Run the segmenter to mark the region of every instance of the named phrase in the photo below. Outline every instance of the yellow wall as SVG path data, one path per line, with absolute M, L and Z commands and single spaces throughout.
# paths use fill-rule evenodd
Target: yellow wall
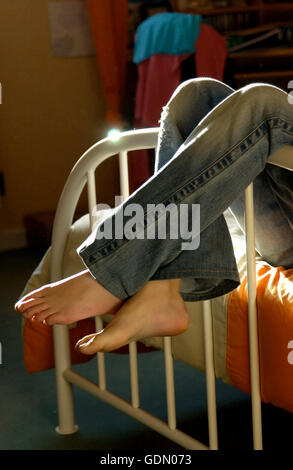
M 38 211 L 55 209 L 61 191 L 68 173 L 81 154 L 91 145 L 105 135 L 104 122 L 105 104 L 97 70 L 95 57 L 71 58 L 54 58 L 51 53 L 48 14 L 48 0 L 1 0 L 0 5 L 0 81 L 2 85 L 2 103 L 0 107 L 0 170 L 4 172 L 6 188 L 6 195 L 3 199 L 0 209 L 0 232 L 23 227 L 23 215 Z M 103 170 L 98 180 L 99 196 L 105 203 L 110 200 L 113 193 L 117 194 L 117 167 L 115 161 L 103 164 Z

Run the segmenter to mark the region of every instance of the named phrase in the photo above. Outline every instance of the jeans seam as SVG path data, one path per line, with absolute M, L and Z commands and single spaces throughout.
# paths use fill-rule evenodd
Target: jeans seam
M 164 200 L 159 203 L 163 204 L 175 196 L 180 200 L 175 200 L 175 203 L 178 205 L 188 197 L 190 193 L 184 196 L 176 196 L 180 191 L 184 191 L 188 185 L 194 183 L 206 172 L 218 164 L 226 157 L 230 154 L 237 148 L 250 136 L 254 133 L 265 124 L 267 124 L 269 120 L 276 119 L 280 122 L 289 124 L 293 126 L 293 122 L 291 122 L 279 116 L 272 115 L 266 118 L 257 126 L 249 133 L 214 162 L 207 168 L 197 176 L 192 178 L 179 188 L 165 200 Z M 267 132 L 264 132 L 257 141 L 253 143 L 248 147 L 234 160 L 231 161 L 224 167 L 227 168 L 240 159 L 249 150 L 257 143 L 261 141 L 269 131 L 269 126 L 267 125 Z M 125 246 L 125 242 L 119 246 L 116 246 L 111 252 L 103 254 L 101 253 L 102 258 L 106 258 L 115 252 L 115 253 Z M 106 243 L 97 250 L 100 252 L 108 248 L 113 247 L 113 243 L 118 243 L 112 240 L 108 243 Z M 209 182 L 218 175 L 222 173 L 223 169 L 221 169 L 218 173 L 208 178 L 208 181 L 204 181 L 200 187 L 202 187 Z M 85 257 L 88 258 L 96 251 L 93 246 L 93 249 L 88 252 Z M 146 222 L 146 217 L 149 212 L 145 212 L 144 217 L 144 222 Z M 291 134 L 293 134 L 284 129 L 282 131 Z M 126 242 L 130 240 L 127 239 L 127 238 L 122 240 Z M 281 125 L 278 125 L 273 128 L 281 127 Z
M 161 203 L 163 203 L 173 196 L 178 192 L 185 189 L 187 185 L 193 183 L 191 182 L 195 181 L 207 171 L 211 168 L 217 164 L 234 150 L 265 123 L 269 120 L 277 117 L 273 116 L 272 116 L 265 119 L 252 131 L 248 134 L 236 144 L 228 150 L 225 154 L 220 157 L 207 168 L 197 176 L 192 178 L 188 181 L 180 188 L 175 191 L 170 197 Z M 241 157 L 257 143 L 258 143 L 264 138 L 265 134 L 263 134 L 258 141 L 249 146 L 237 159 L 237 160 Z M 279 118 L 277 119 L 281 119 L 283 123 L 284 122 L 289 123 L 293 126 L 293 123 L 284 119 Z M 215 175 L 208 179 L 210 181 L 216 176 L 221 173 L 218 173 Z M 187 195 L 186 197 L 181 199 L 181 201 L 185 199 L 186 199 Z M 286 132 L 285 129 L 284 132 Z M 232 164 L 231 162 L 230 165 Z

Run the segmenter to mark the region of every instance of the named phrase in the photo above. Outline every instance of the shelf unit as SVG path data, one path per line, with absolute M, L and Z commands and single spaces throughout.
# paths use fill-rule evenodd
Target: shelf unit
M 184 3 L 179 0 L 175 0 L 172 5 L 179 11 L 186 13 L 199 14 L 205 18 L 221 33 L 228 38 L 234 35 L 247 35 L 255 33 L 260 33 L 266 29 L 293 24 L 293 2 L 260 0 L 247 0 L 245 5 L 238 5 L 235 0 L 232 6 L 228 7 L 206 8 L 201 8 L 194 5 L 201 2 L 185 1 L 186 8 L 183 10 L 179 7 Z M 288 82 L 293 79 L 293 41 L 291 44 L 270 46 L 266 47 L 252 47 L 234 52 L 229 53 L 228 64 L 230 79 L 230 84 L 236 88 L 252 82 L 260 81 L 270 83 L 279 86 L 287 91 Z
M 275 1 L 259 0 L 248 0 L 244 3 L 240 2 L 238 6 L 236 0 L 233 6 L 221 7 L 214 7 L 210 6 L 202 7 L 195 6 L 192 0 L 184 2 L 186 7 L 182 9 L 180 0 L 171 1 L 174 10 L 185 12 L 191 12 L 195 14 L 209 15 L 220 14 L 235 13 L 244 11 L 257 11 L 262 14 L 264 14 L 269 11 L 279 10 L 288 11 L 288 9 L 293 10 L 293 2 L 273 0 Z
M 227 25 L 233 23 L 233 19 L 237 24 L 237 17 L 243 16 L 244 22 L 248 23 L 244 26 L 252 26 L 264 24 L 265 22 L 293 20 L 293 2 L 274 1 L 258 0 L 247 0 L 245 4 L 237 6 L 235 1 L 233 6 L 227 7 L 220 7 L 214 8 L 210 6 L 208 7 L 198 7 L 192 0 L 184 2 L 186 8 L 182 9 L 180 0 L 175 0 L 173 3 L 173 8 L 180 12 L 198 14 L 208 19 L 212 24 L 216 22 L 217 18 L 220 18 L 224 16 L 232 20 L 231 22 L 227 21 Z M 222 32 L 226 33 L 230 28 L 224 28 Z M 222 25 L 226 25 L 224 21 Z M 230 29 L 238 29 L 233 27 Z

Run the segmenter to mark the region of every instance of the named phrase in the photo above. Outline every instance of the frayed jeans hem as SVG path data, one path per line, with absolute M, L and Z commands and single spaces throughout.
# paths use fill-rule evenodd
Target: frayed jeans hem
M 190 292 L 186 292 L 180 291 L 183 300 L 189 302 L 207 300 L 226 294 L 238 287 L 239 283 L 238 273 L 230 273 L 226 275 L 222 272 L 203 273 L 184 271 L 176 271 L 169 273 L 158 272 L 151 277 L 150 281 L 174 279 L 190 280 L 198 283 L 198 288 L 192 288 Z M 88 267 L 91 274 L 102 286 L 116 297 L 123 301 L 125 301 L 136 293 L 142 286 L 136 289 L 133 285 L 131 289 L 127 289 L 132 292 L 129 292 L 119 283 L 114 281 L 114 277 L 104 269 L 97 269 L 97 266 L 93 265 Z M 218 281 L 217 285 L 212 285 L 208 288 L 201 288 L 200 283 L 211 281 L 217 279 Z

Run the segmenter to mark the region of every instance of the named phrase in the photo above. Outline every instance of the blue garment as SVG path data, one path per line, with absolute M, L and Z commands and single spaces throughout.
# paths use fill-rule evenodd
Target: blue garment
M 193 204 L 200 204 L 200 246 L 192 251 L 182 250 L 182 237 L 172 238 L 169 231 L 166 239 L 98 239 L 97 234 L 103 231 L 104 221 L 77 251 L 94 277 L 109 291 L 117 297 L 124 300 L 133 295 L 149 280 L 182 278 L 181 291 L 183 299 L 187 301 L 203 300 L 227 293 L 239 285 L 239 277 L 231 239 L 223 213 L 229 206 L 241 226 L 243 217 L 242 210 L 242 193 L 253 180 L 255 188 L 256 245 L 259 252 L 271 265 L 293 267 L 293 183 L 292 172 L 267 163 L 270 156 L 282 146 L 291 144 L 293 157 L 293 106 L 288 101 L 288 94 L 275 86 L 263 84 L 252 84 L 235 91 L 226 85 L 214 79 L 198 78 L 185 82 L 179 86 L 164 109 L 161 120 L 155 170 L 155 174 L 117 208 L 108 219 L 114 228 L 131 204 L 139 204 L 143 210 L 144 222 L 148 222 L 148 204 L 174 204 L 180 209 L 180 204 L 187 204 L 191 211 Z
M 150 57 L 154 54 L 164 54 L 181 55 L 195 52 L 195 43 L 199 34 L 200 28 L 201 16 L 197 15 L 178 13 L 160 13 L 152 16 L 140 24 L 136 32 L 134 56 L 133 61 L 137 64 Z

